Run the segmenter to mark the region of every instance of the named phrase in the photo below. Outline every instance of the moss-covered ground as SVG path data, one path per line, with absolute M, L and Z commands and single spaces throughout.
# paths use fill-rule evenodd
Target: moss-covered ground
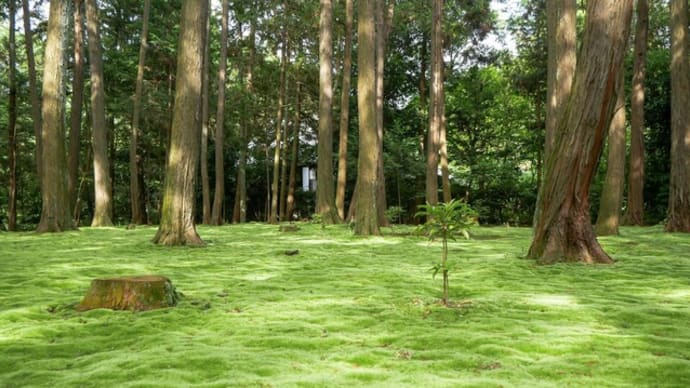
M 150 244 L 155 228 L 119 229 L 89 229 L 54 235 L 0 233 L 0 386 L 94 386 L 98 387 L 191 386 L 430 386 L 525 387 L 690 386 L 690 235 L 667 235 L 659 228 L 624 228 L 620 237 L 601 238 L 603 246 L 618 262 L 609 266 L 564 265 L 538 266 L 522 257 L 530 244 L 529 228 L 476 228 L 473 240 L 452 242 L 449 259 L 457 264 L 450 281 L 453 309 L 439 306 L 440 280 L 427 271 L 440 254 L 440 244 L 398 233 L 412 229 L 395 228 L 395 235 L 370 239 L 355 238 L 345 225 L 322 229 L 317 225 L 305 225 L 296 233 L 280 233 L 277 226 L 255 224 L 198 229 L 209 245 L 204 248 L 164 248 Z M 94 277 L 158 274 L 168 276 L 184 296 L 178 307 L 139 313 L 96 310 L 80 313 L 73 311 Z M 300 253 L 290 256 L 284 251 L 295 249 Z

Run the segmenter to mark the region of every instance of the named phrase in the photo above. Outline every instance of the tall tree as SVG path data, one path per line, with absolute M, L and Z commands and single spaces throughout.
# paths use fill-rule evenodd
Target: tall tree
M 576 0 L 559 0 L 555 1 L 546 1 L 547 27 L 547 45 L 548 49 L 547 70 L 547 95 L 546 118 L 545 151 L 545 159 L 548 158 L 549 153 L 553 148 L 559 121 L 568 100 L 571 91 L 577 60 L 576 51 L 577 47 L 576 18 L 577 4 Z
M 22 0 L 24 32 L 24 38 L 28 70 L 31 101 L 32 116 L 36 146 L 35 158 L 38 178 L 42 182 L 42 176 L 41 169 L 42 165 L 41 158 L 42 154 L 41 142 L 42 138 L 41 134 L 42 126 L 41 98 L 39 95 L 35 65 L 35 58 L 33 46 L 33 33 L 31 27 L 31 14 L 29 4 L 29 0 Z
M 598 165 L 603 145 L 615 105 L 626 46 L 632 12 L 632 0 L 624 0 L 613 2 L 606 0 L 589 0 L 587 6 L 580 62 L 577 67 L 573 87 L 564 112 L 558 123 L 553 150 L 546 158 L 544 176 L 539 195 L 541 199 L 535 220 L 534 235 L 528 256 L 544 263 L 551 263 L 563 261 L 579 261 L 589 263 L 612 263 L 611 259 L 596 240 L 589 214 L 589 190 Z
M 176 85 L 170 145 L 167 161 L 160 225 L 153 242 L 164 245 L 204 245 L 197 232 L 194 220 L 194 203 L 196 171 L 198 165 L 200 136 L 199 131 L 203 58 L 204 46 L 203 42 L 209 1 L 183 0 L 178 46 Z
M 103 73 L 102 52 L 100 38 L 98 12 L 96 0 L 86 0 L 86 12 L 89 58 L 91 81 L 91 96 L 93 147 L 95 207 L 91 226 L 95 227 L 112 225 L 112 183 L 110 175 L 110 161 L 108 155 L 108 138 L 105 115 L 105 91 Z
M 286 22 L 287 8 L 287 1 L 283 1 L 283 14 L 284 20 L 281 33 L 281 54 L 279 91 L 275 133 L 275 146 L 273 164 L 273 179 L 271 185 L 271 195 L 269 218 L 269 223 L 277 223 L 279 216 L 279 210 L 280 162 L 281 150 L 283 146 L 282 131 L 286 90 L 287 47 L 287 26 Z
M 52 0 L 50 4 L 44 64 L 42 96 L 42 122 L 41 137 L 42 147 L 41 185 L 42 201 L 41 218 L 37 228 L 37 232 L 58 232 L 74 229 L 69 207 L 69 200 L 67 188 L 64 116 L 64 88 L 65 40 L 67 21 L 67 2 L 63 0 Z
M 608 130 L 608 149 L 607 170 L 602 193 L 595 230 L 598 236 L 619 235 L 620 215 L 625 181 L 626 143 L 626 119 L 623 71 L 621 71 L 618 83 L 617 101 L 614 110 L 614 114 Z
M 220 58 L 218 74 L 218 93 L 216 119 L 215 140 L 215 186 L 214 199 L 212 213 L 212 224 L 216 225 L 220 225 L 224 223 L 223 207 L 225 194 L 225 189 L 224 182 L 225 178 L 224 165 L 224 128 L 225 106 L 226 73 L 227 63 L 228 27 L 228 15 L 229 9 L 228 0 L 223 0 L 222 5 L 220 48 Z
M 379 225 L 384 226 L 389 223 L 384 213 L 387 207 L 385 175 L 384 172 L 384 152 L 383 148 L 384 134 L 384 74 L 386 50 L 387 43 L 391 26 L 395 1 L 388 1 L 388 8 L 385 7 L 385 1 L 376 1 L 375 9 L 376 29 L 377 29 L 375 41 L 376 50 L 376 116 L 377 138 L 377 147 L 379 155 L 377 162 L 377 209 Z
M 84 40 L 83 23 L 83 0 L 74 0 L 74 66 L 72 84 L 72 93 L 70 117 L 69 151 L 68 156 L 68 193 L 70 201 L 70 206 L 75 217 L 75 222 L 78 222 L 76 215 L 76 209 L 77 199 L 81 142 L 82 109 L 83 105 L 84 79 L 84 55 L 83 44 Z
M 429 113 L 429 125 L 427 145 L 427 152 L 426 201 L 430 204 L 435 206 L 438 202 L 438 176 L 439 154 L 441 150 L 441 134 L 443 123 L 444 106 L 443 37 L 443 16 L 444 0 L 433 0 L 432 15 L 431 54 L 431 81 Z
M 377 170 L 379 154 L 378 149 L 378 137 L 376 127 L 376 98 L 375 81 L 376 77 L 375 16 L 374 0 L 359 0 L 358 9 L 358 78 L 357 82 L 359 121 L 359 146 L 357 187 L 354 200 L 356 204 L 355 217 L 355 235 L 380 235 L 377 207 Z
M 200 160 L 200 169 L 202 192 L 202 224 L 211 224 L 212 215 L 211 204 L 211 198 L 208 165 L 208 151 L 210 107 L 209 105 L 210 95 L 209 83 L 210 73 L 210 18 L 207 18 L 204 33 L 204 47 L 202 77 L 202 86 L 201 93 L 202 97 L 201 108 L 201 137 Z
M 286 211 L 285 213 L 288 218 L 292 217 L 295 205 L 295 192 L 298 156 L 299 141 L 301 122 L 301 83 L 299 76 L 296 82 L 295 95 L 295 104 L 293 128 L 293 132 L 290 144 L 291 148 L 290 157 L 290 168 L 288 180 L 288 188 L 286 200 Z
M 688 106 L 690 106 L 690 62 L 688 58 L 688 46 L 690 41 L 688 29 L 688 0 L 670 0 L 671 16 L 671 129 L 672 133 L 671 146 L 671 171 L 667 220 L 664 229 L 669 232 L 681 232 L 690 233 L 690 141 L 690 117 L 687 113 Z
M 333 98 L 332 81 L 332 0 L 320 0 L 319 45 L 319 57 L 320 75 L 318 146 L 317 173 L 316 213 L 322 216 L 322 223 L 329 224 L 337 223 L 339 219 L 335 205 L 332 165 L 333 144 L 332 139 L 333 134 L 332 123 L 332 102 Z
M 146 58 L 146 53 L 148 46 L 148 25 L 151 0 L 144 0 L 143 8 L 142 23 L 135 89 L 135 93 L 133 103 L 133 113 L 131 135 L 129 147 L 130 194 L 131 218 L 131 223 L 136 224 L 143 224 L 147 222 L 146 212 L 143 195 L 143 187 L 139 186 L 140 166 L 140 156 L 138 150 L 138 141 L 141 131 L 140 127 L 141 105 Z
M 340 219 L 345 220 L 345 195 L 347 180 L 347 153 L 349 125 L 349 103 L 351 83 L 352 49 L 353 9 L 353 0 L 346 0 L 345 5 L 346 12 L 344 54 L 342 73 L 343 72 L 342 80 L 340 108 L 339 137 L 338 167 L 337 174 L 337 180 L 335 204 Z
M 17 151 L 16 132 L 17 110 L 16 62 L 16 46 L 15 29 L 16 5 L 15 0 L 9 0 L 9 39 L 8 87 L 9 96 L 8 105 L 8 173 L 9 177 L 8 198 L 8 229 L 14 232 L 17 228 Z
M 645 120 L 644 116 L 645 86 L 648 39 L 649 21 L 649 5 L 647 0 L 637 0 L 637 17 L 635 37 L 633 74 L 631 100 L 631 132 L 630 157 L 628 179 L 628 191 L 626 212 L 621 222 L 628 225 L 644 225 L 644 162 L 645 158 L 644 151 L 644 130 Z

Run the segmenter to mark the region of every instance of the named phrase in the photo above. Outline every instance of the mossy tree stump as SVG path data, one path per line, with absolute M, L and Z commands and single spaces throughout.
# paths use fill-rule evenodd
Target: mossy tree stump
M 115 310 L 123 310 L 142 311 L 176 306 L 179 296 L 170 280 L 166 276 L 146 275 L 144 276 L 122 277 L 102 279 L 94 279 L 86 295 L 77 307 L 78 311 L 84 311 L 99 308 L 103 308 Z

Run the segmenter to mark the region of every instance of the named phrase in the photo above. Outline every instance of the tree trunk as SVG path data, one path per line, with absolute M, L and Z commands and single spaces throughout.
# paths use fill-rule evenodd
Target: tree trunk
M 32 116 L 36 145 L 35 158 L 37 175 L 40 181 L 42 181 L 42 171 L 41 173 L 42 163 L 41 158 L 43 153 L 41 145 L 42 137 L 41 133 L 42 129 L 42 116 L 41 100 L 38 89 L 33 46 L 33 35 L 31 27 L 29 0 L 22 0 L 24 30 L 25 34 L 24 39 L 26 52 L 31 102 Z
M 427 160 L 426 163 L 426 202 L 435 206 L 438 202 L 438 164 L 440 145 L 441 118 L 440 101 L 442 97 L 443 80 L 442 35 L 442 22 L 443 0 L 433 0 L 431 46 L 431 81 L 429 115 L 429 126 L 426 151 Z
M 220 41 L 221 48 L 218 75 L 218 96 L 216 118 L 215 157 L 215 170 L 216 177 L 213 207 L 212 212 L 212 225 L 221 225 L 225 222 L 223 211 L 223 207 L 225 194 L 224 149 L 224 128 L 225 106 L 225 97 L 227 58 L 228 20 L 228 13 L 229 11 L 228 0 L 223 0 L 222 4 L 221 33 Z
M 385 50 L 393 15 L 394 5 L 393 1 L 389 1 L 387 13 L 384 10 L 384 1 L 377 1 L 375 7 L 375 14 L 377 29 L 375 42 L 376 48 L 376 116 L 377 138 L 377 145 L 379 156 L 377 162 L 377 206 L 376 204 L 379 226 L 388 226 L 388 221 L 385 214 L 387 208 L 383 145 L 384 137 L 384 84 Z
M 209 179 L 208 162 L 209 118 L 209 98 L 210 90 L 209 86 L 210 70 L 210 18 L 207 18 L 204 33 L 204 51 L 202 77 L 202 83 L 201 128 L 200 168 L 202 192 L 202 223 L 208 225 L 212 224 L 211 196 Z
M 293 129 L 293 134 L 291 142 L 290 171 L 288 181 L 288 189 L 286 201 L 286 216 L 290 219 L 292 219 L 295 206 L 296 177 L 298 165 L 298 154 L 301 119 L 301 82 L 298 77 L 296 84 L 296 96 Z
M 175 306 L 180 297 L 169 279 L 162 276 L 147 275 L 141 276 L 98 279 L 93 280 L 86 295 L 77 307 L 77 311 L 85 311 L 98 308 L 103 308 L 115 310 L 121 310 L 144 311 Z
M 445 113 L 445 94 L 443 90 L 441 93 L 440 107 L 441 113 L 440 138 L 440 160 L 442 176 L 442 184 L 443 200 L 446 204 L 452 200 L 452 196 L 450 178 L 447 145 L 447 131 Z
M 145 204 L 142 197 L 143 187 L 140 187 L 139 181 L 140 175 L 139 169 L 140 157 L 138 151 L 138 140 L 140 132 L 141 98 L 142 100 L 146 51 L 148 46 L 147 42 L 148 36 L 148 23 L 150 11 L 150 0 L 144 0 L 144 6 L 142 20 L 142 29 L 140 43 L 135 90 L 133 105 L 133 118 L 131 136 L 129 147 L 130 192 L 131 218 L 131 224 L 143 224 L 147 223 Z
M 353 9 L 353 0 L 346 0 L 346 5 L 345 45 L 344 47 L 343 72 L 341 92 L 339 136 L 338 168 L 336 194 L 335 203 L 339 218 L 345 221 L 345 194 L 347 182 L 347 153 L 349 125 L 349 103 L 351 83 L 352 49 Z
M 196 170 L 199 156 L 199 118 L 200 112 L 203 57 L 203 39 L 208 9 L 208 1 L 183 0 L 182 7 L 177 65 L 176 85 L 170 147 L 167 161 L 160 226 L 152 242 L 164 245 L 202 245 L 203 242 L 197 233 L 194 221 L 194 202 Z
M 601 197 L 595 231 L 598 236 L 619 235 L 620 215 L 625 181 L 626 143 L 626 118 L 625 105 L 624 72 L 621 70 L 618 85 L 617 101 L 612 121 L 609 127 L 608 138 L 608 156 L 607 171 Z
M 666 232 L 679 232 L 690 233 L 690 140 L 690 117 L 687 113 L 688 106 L 690 106 L 690 63 L 688 57 L 688 47 L 690 38 L 688 36 L 688 0 L 671 0 L 671 87 L 672 91 L 671 112 L 671 170 L 667 219 L 665 226 Z
M 276 121 L 275 136 L 275 146 L 273 164 L 273 180 L 271 184 L 271 204 L 268 222 L 273 224 L 278 223 L 279 214 L 278 213 L 279 209 L 280 165 L 280 160 L 282 144 L 282 130 L 284 110 L 284 105 L 286 89 L 286 73 L 287 57 L 286 53 L 287 43 L 287 26 L 283 25 L 281 35 L 281 44 L 282 52 L 281 57 L 278 106 Z M 283 2 L 283 6 L 284 12 L 287 13 L 287 2 Z
M 95 200 L 95 207 L 91 227 L 112 226 L 112 189 L 110 173 L 110 161 L 108 155 L 108 145 L 105 112 L 105 93 L 103 75 L 103 69 L 99 30 L 98 10 L 96 0 L 86 0 L 86 7 L 87 29 L 91 83 L 91 100 L 93 135 L 94 178 Z
M 249 134 L 246 122 L 244 122 L 240 129 L 240 150 L 237 171 L 237 198 L 238 204 L 236 207 L 239 213 L 236 221 L 242 223 L 246 222 L 247 204 L 246 173 L 246 164 L 248 149 L 248 144 Z M 245 90 L 249 96 L 253 98 L 253 81 L 255 54 L 255 36 L 256 30 L 254 21 L 250 21 L 249 48 L 249 61 L 247 69 Z M 253 113 L 249 115 L 253 119 Z
M 17 227 L 17 151 L 16 132 L 17 110 L 16 62 L 15 18 L 16 16 L 15 0 L 9 0 L 9 36 L 8 43 L 9 47 L 8 80 L 9 87 L 8 116 L 8 173 L 9 177 L 8 198 L 8 231 L 16 231 Z
M 590 0 L 587 4 L 586 20 L 580 63 L 576 69 L 575 82 L 563 115 L 560 119 L 553 150 L 546 158 L 544 178 L 540 191 L 541 199 L 535 220 L 534 235 L 528 256 L 544 263 L 567 261 L 579 261 L 589 263 L 611 263 L 612 259 L 603 250 L 596 239 L 589 216 L 589 190 L 598 165 L 601 153 L 616 102 L 617 84 L 620 80 L 619 74 L 622 69 L 632 12 L 632 0 L 624 0 L 613 2 L 606 0 Z
M 545 151 L 546 159 L 553 148 L 559 121 L 568 100 L 571 90 L 576 67 L 577 57 L 576 53 L 577 47 L 576 18 L 577 4 L 576 0 L 546 1 L 547 12 L 548 46 L 547 77 L 547 95 L 546 118 Z
M 81 133 L 84 79 L 84 56 L 83 43 L 84 39 L 83 26 L 83 0 L 75 0 L 74 5 L 74 65 L 70 119 L 71 124 L 69 138 L 68 167 L 69 171 L 68 178 L 68 194 L 70 201 L 70 209 L 74 209 L 77 203 L 77 190 L 79 175 L 79 168 L 81 144 Z M 75 223 L 79 222 L 75 218 Z
M 646 67 L 649 23 L 649 6 L 647 0 L 637 0 L 637 21 L 634 54 L 634 63 L 631 102 L 631 129 L 630 162 L 628 180 L 628 192 L 626 212 L 622 222 L 626 225 L 644 225 L 644 198 L 643 194 L 644 186 L 644 111 Z
M 286 108 L 285 114 L 286 118 L 283 124 L 283 132 L 282 136 L 284 140 L 284 145 L 281 151 L 281 159 L 279 199 L 279 214 L 280 220 L 289 220 L 286 217 L 287 204 L 288 176 L 288 154 L 290 150 L 289 129 L 287 116 L 289 110 Z M 288 36 L 285 52 L 286 67 L 290 67 L 289 63 L 290 51 L 289 38 Z M 285 96 L 287 102 L 289 94 L 289 83 L 286 77 Z
M 41 218 L 37 228 L 37 232 L 58 232 L 74 229 L 69 207 L 69 200 L 67 187 L 64 116 L 64 87 L 65 37 L 67 22 L 67 3 L 63 0 L 52 0 L 50 4 L 44 64 L 42 100 L 42 111 L 41 148 L 42 152 L 41 181 L 42 203 Z
M 320 77 L 318 146 L 317 169 L 316 213 L 321 215 L 323 224 L 336 224 L 339 220 L 335 204 L 333 175 L 332 170 L 333 138 L 332 119 L 332 103 L 333 99 L 332 80 L 332 0 L 320 0 L 319 53 Z
M 358 12 L 358 82 L 359 140 L 358 173 L 356 195 L 355 228 L 353 232 L 357 235 L 380 235 L 376 206 L 377 186 L 378 146 L 376 124 L 376 98 L 375 81 L 376 77 L 375 16 L 373 0 L 359 0 Z

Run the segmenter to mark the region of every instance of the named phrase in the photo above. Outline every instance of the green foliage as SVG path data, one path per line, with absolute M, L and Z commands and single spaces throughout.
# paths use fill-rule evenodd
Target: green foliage
M 390 206 L 385 212 L 385 216 L 389 223 L 392 224 L 397 224 L 401 223 L 402 218 L 405 213 L 405 211 L 402 207 L 398 206 Z
M 441 239 L 442 243 L 442 256 L 440 261 L 431 268 L 434 278 L 440 271 L 443 275 L 443 304 L 448 305 L 449 286 L 448 275 L 451 269 L 448 263 L 448 240 L 455 240 L 455 236 L 459 234 L 468 239 L 470 238 L 469 231 L 470 227 L 475 224 L 476 213 L 464 202 L 454 199 L 447 203 L 441 203 L 437 205 L 432 205 L 428 203 L 419 207 L 420 211 L 415 215 L 418 217 L 426 217 L 426 222 L 419 226 L 419 230 L 424 232 L 430 241 Z

